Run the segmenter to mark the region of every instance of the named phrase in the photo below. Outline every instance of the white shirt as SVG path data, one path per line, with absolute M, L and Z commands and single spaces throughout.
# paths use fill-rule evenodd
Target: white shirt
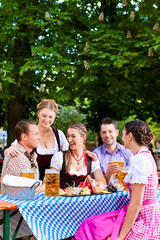
M 134 183 L 143 184 L 148 184 L 148 177 L 152 172 L 153 168 L 152 167 L 152 163 L 150 157 L 140 152 L 147 151 L 149 150 L 145 147 L 141 149 L 136 155 L 131 158 L 130 162 L 130 166 L 129 171 L 125 178 L 124 177 L 124 181 L 125 183 L 136 184 Z
M 55 153 L 59 151 L 58 147 L 58 143 L 56 137 L 55 138 L 55 147 L 53 149 L 49 149 L 41 146 L 39 142 L 38 145 L 38 146 L 36 150 L 38 154 L 43 155 L 55 154 Z M 64 134 L 61 130 L 58 130 L 59 137 L 60 143 L 60 150 L 63 151 L 69 150 L 68 149 L 68 143 Z
M 52 167 L 58 170 L 59 171 L 61 171 L 63 162 L 63 154 L 62 152 L 59 152 L 55 153 L 53 157 L 51 159 L 50 167 Z M 69 172 L 71 175 L 76 174 L 78 176 L 82 175 L 86 175 L 87 173 L 87 168 L 86 166 L 80 170 L 78 171 L 76 171 L 71 165 L 71 168 Z M 91 173 L 93 173 L 98 169 L 100 168 L 99 161 L 92 161 L 91 166 Z

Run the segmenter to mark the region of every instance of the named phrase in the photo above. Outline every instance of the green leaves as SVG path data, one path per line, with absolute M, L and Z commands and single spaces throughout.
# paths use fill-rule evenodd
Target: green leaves
M 160 86 L 159 60 L 160 56 L 160 32 L 158 29 L 160 11 L 158 7 L 154 7 L 152 1 L 128 1 L 127 5 L 122 4 L 122 1 L 101 1 L 101 7 L 99 1 L 76 0 L 62 1 L 46 1 L 40 0 L 37 5 L 37 0 L 27 1 L 10 0 L 10 3 L 3 0 L 0 9 L 1 20 L 0 25 L 0 48 L 1 52 L 0 75 L 0 85 L 2 82 L 2 88 L 1 95 L 8 93 L 8 96 L 19 96 L 27 102 L 31 107 L 31 111 L 35 110 L 35 105 L 42 97 L 53 98 L 62 104 L 72 105 L 78 98 L 79 106 L 86 106 L 85 110 L 89 115 L 88 122 L 97 125 L 100 118 L 108 115 L 116 119 L 121 119 L 131 114 L 135 114 L 144 119 L 149 116 L 148 109 L 151 105 L 150 114 L 154 119 L 158 119 L 160 113 L 159 98 L 158 90 Z M 98 19 L 102 9 L 104 13 L 104 22 Z M 133 10 L 134 18 L 130 20 L 130 15 Z M 14 87 L 14 94 L 11 89 L 10 84 Z M 44 91 L 39 91 L 44 84 Z M 159 6 L 158 0 L 153 3 Z

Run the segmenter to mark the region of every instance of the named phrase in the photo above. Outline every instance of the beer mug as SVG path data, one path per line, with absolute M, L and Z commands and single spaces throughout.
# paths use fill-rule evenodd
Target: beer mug
M 114 164 L 118 164 L 120 170 L 121 167 L 124 167 L 125 163 L 124 164 L 124 159 L 122 157 L 118 157 L 117 155 L 117 157 L 113 159 L 112 163 Z M 113 174 L 113 178 L 114 184 L 119 184 L 120 183 L 119 180 L 119 169 L 118 172 L 117 172 Z
M 127 191 L 128 190 L 128 186 L 124 183 L 124 179 L 127 174 L 128 174 L 129 168 L 130 167 L 121 167 L 119 170 L 119 183 L 125 188 L 122 190 L 126 190 Z
M 25 168 L 27 169 L 21 169 L 20 173 L 20 177 L 23 177 L 30 178 L 34 179 L 34 176 L 35 170 L 30 168 Z
M 55 169 L 46 169 L 45 172 L 45 196 L 50 196 L 48 197 L 55 196 L 59 196 L 59 172 Z

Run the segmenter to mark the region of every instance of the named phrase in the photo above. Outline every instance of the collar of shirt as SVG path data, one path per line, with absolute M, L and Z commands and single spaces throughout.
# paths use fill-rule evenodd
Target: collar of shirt
M 103 143 L 102 148 L 102 154 L 104 154 L 105 156 L 106 153 L 112 155 L 115 153 L 116 153 L 120 150 L 120 146 L 118 142 L 117 145 L 115 152 L 113 154 L 109 151 L 108 151 Z
M 31 153 L 28 152 L 25 148 L 25 147 L 18 143 L 17 145 L 17 149 L 29 159 L 31 163 L 31 167 L 35 167 L 36 169 L 36 166 L 34 162 L 34 159 L 36 154 L 34 148 Z
M 24 154 L 26 152 L 27 152 L 26 148 L 19 143 L 18 143 L 16 147 L 17 147 L 18 151 L 19 151 Z M 28 152 L 28 154 L 29 154 L 29 153 Z

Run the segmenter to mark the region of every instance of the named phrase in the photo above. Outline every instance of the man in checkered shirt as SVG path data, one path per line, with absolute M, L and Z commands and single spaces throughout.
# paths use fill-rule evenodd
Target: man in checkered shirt
M 40 138 L 38 127 L 35 121 L 31 120 L 22 120 L 17 123 L 17 124 L 15 128 L 15 135 L 18 142 L 16 149 L 19 154 L 16 155 L 18 156 L 10 156 L 7 154 L 4 159 L 2 170 L 2 176 L 1 174 L 2 179 L 7 174 L 17 176 L 21 175 L 20 174 L 22 169 L 30 168 L 34 168 L 35 175 L 34 173 L 35 179 L 39 179 L 39 173 L 37 161 L 36 162 L 37 155 L 34 150 L 38 145 L 38 143 L 41 137 Z M 2 194 L 6 194 L 5 187 L 1 182 L 1 190 Z

